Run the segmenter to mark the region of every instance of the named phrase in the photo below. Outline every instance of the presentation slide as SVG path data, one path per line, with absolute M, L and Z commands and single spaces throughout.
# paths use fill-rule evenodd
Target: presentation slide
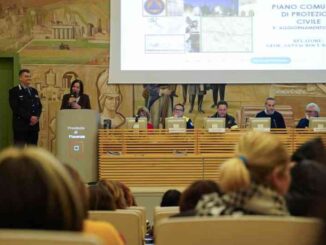
M 114 82 L 164 83 L 201 82 L 246 82 L 326 82 L 326 0 L 284 0 L 280 1 L 270 0 L 120 0 L 120 4 L 116 3 L 112 7 L 113 22 L 112 31 L 111 60 L 112 72 L 119 70 L 120 75 L 114 75 Z

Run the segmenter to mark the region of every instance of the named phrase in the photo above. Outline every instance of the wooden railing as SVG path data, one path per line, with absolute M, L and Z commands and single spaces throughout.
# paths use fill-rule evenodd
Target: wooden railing
M 187 130 L 187 133 L 169 133 L 165 130 L 137 131 L 122 129 L 105 130 L 101 129 L 99 133 L 99 177 L 125 182 L 127 185 L 135 187 L 158 186 L 174 186 L 183 187 L 198 179 L 214 179 L 218 181 L 219 177 L 219 170 L 222 163 L 227 159 L 233 156 L 235 146 L 241 135 L 248 131 L 244 129 L 228 131 L 225 133 L 209 133 L 203 129 Z M 289 128 L 272 130 L 271 133 L 276 135 L 286 147 L 290 155 L 303 143 L 310 139 L 319 136 L 326 142 L 326 133 L 316 133 L 310 130 Z

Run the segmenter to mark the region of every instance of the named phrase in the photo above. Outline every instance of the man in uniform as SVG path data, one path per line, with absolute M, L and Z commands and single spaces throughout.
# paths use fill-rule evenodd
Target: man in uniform
M 19 146 L 23 146 L 26 144 L 37 145 L 38 140 L 39 124 L 39 120 L 42 110 L 42 105 L 36 89 L 31 87 L 30 88 L 31 76 L 30 71 L 26 69 L 19 70 L 19 79 L 21 83 L 9 90 L 9 103 L 12 110 L 13 117 L 12 121 L 13 127 L 14 140 L 14 144 Z

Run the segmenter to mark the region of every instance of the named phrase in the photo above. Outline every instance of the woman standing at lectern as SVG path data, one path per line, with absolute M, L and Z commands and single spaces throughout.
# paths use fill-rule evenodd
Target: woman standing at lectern
M 70 93 L 64 95 L 62 100 L 61 109 L 91 109 L 89 97 L 87 94 L 84 94 L 84 89 L 83 82 L 77 79 L 72 82 L 70 89 Z

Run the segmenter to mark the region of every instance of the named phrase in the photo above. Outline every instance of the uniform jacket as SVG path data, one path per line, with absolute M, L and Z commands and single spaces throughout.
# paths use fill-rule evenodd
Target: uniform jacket
M 32 130 L 39 131 L 39 123 L 38 123 L 30 127 L 30 120 L 31 116 L 35 116 L 40 117 L 42 110 L 42 106 L 37 90 L 34 88 L 30 87 L 26 89 L 20 84 L 9 90 L 9 103 L 13 113 L 13 118 L 12 122 L 14 130 L 19 131 L 27 131 Z M 29 88 L 30 94 L 28 91 Z

